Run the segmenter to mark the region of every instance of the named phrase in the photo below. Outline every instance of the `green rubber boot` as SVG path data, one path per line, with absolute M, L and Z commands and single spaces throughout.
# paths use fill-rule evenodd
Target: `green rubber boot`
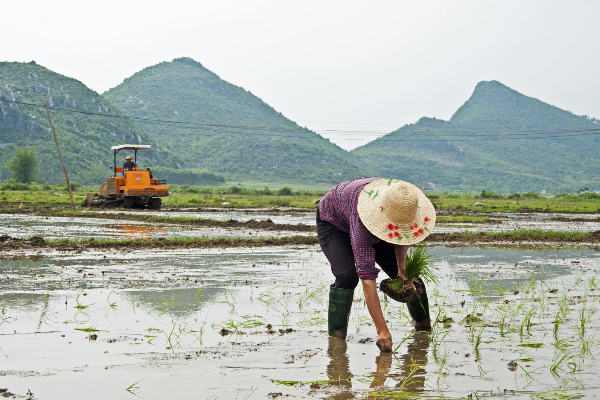
M 419 328 L 430 329 L 430 318 L 428 300 L 427 294 L 425 289 L 419 300 L 410 303 L 406 303 L 409 313 L 415 322 L 415 327 Z
M 349 318 L 352 305 L 354 290 L 330 287 L 329 296 L 328 321 L 328 335 L 345 340 L 346 338 Z

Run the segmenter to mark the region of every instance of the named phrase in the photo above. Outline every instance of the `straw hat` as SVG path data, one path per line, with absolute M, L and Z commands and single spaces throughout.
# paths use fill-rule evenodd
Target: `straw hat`
M 435 225 L 436 215 L 435 210 L 431 202 L 422 191 L 410 183 L 393 179 L 380 179 L 370 183 L 364 187 L 358 198 L 358 213 L 362 222 L 371 233 L 380 239 L 393 244 L 410 245 L 420 242 L 430 234 Z
M 128 154 L 125 158 L 125 160 L 130 160 L 134 158 L 129 155 Z

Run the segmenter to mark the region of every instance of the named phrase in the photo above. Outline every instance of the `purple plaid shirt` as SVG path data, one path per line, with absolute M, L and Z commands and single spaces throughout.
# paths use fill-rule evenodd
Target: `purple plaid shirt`
M 320 219 L 330 223 L 345 232 L 349 233 L 354 256 L 357 273 L 360 279 L 376 279 L 380 269 L 375 267 L 375 252 L 372 245 L 380 240 L 375 236 L 364 226 L 359 217 L 357 209 L 358 197 L 362 190 L 367 184 L 381 178 L 360 178 L 338 184 L 330 190 L 319 202 L 319 209 Z

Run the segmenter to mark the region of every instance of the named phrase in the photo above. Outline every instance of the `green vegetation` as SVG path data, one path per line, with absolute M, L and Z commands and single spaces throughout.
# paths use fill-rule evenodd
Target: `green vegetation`
M 476 216 L 460 215 L 458 216 L 440 216 L 436 217 L 436 224 L 447 223 L 478 223 L 490 221 L 490 217 L 480 216 Z
M 161 124 L 140 122 L 141 126 L 150 133 L 170 144 L 173 150 L 184 158 L 183 168 L 200 168 L 224 175 L 229 179 L 236 179 L 295 182 L 334 183 L 362 176 L 352 155 L 313 132 L 303 128 L 288 119 L 251 93 L 238 86 L 232 85 L 190 58 L 181 58 L 149 67 L 124 80 L 122 84 L 106 92 L 104 96 L 123 111 L 127 116 L 199 124 Z M 246 127 L 276 127 L 276 130 Z M 214 125 L 230 125 L 225 127 Z
M 532 193 L 517 194 L 519 193 L 503 195 L 491 192 L 487 192 L 486 197 L 479 195 L 465 193 L 459 194 L 449 194 L 451 193 L 440 194 L 437 199 L 432 199 L 437 209 L 471 210 L 512 212 L 519 211 L 558 212 L 591 213 L 597 212 L 600 208 L 600 195 L 593 193 L 584 193 L 577 195 L 560 194 L 555 196 L 544 196 Z M 477 202 L 483 203 L 485 206 L 473 206 Z
M 421 244 L 410 250 L 407 256 L 405 268 L 405 272 L 406 276 L 410 282 L 414 281 L 418 278 L 421 278 L 425 283 L 432 284 L 430 283 L 437 284 L 439 283 L 436 273 L 439 269 L 433 265 L 433 256 L 427 252 L 427 245 Z M 398 292 L 403 292 L 405 289 L 405 281 L 400 277 L 391 280 L 388 284 L 389 287 Z
M 488 232 L 470 231 L 451 233 L 433 233 L 425 240 L 428 242 L 447 242 L 458 241 L 466 244 L 470 243 L 481 242 L 535 242 L 558 243 L 562 242 L 571 243 L 597 243 L 600 238 L 595 232 L 543 230 L 534 229 L 530 230 L 517 230 L 498 232 Z
M 230 238 L 226 237 L 220 238 L 190 237 L 147 239 L 74 239 L 70 238 L 44 241 L 48 247 L 72 246 L 83 246 L 95 248 L 151 248 L 174 247 L 208 248 L 239 247 L 284 246 L 289 245 L 310 245 L 318 243 L 316 236 L 291 236 L 289 237 L 275 238 L 277 237 L 252 239 L 242 238 Z
M 598 146 L 590 132 L 558 134 L 554 133 L 536 133 L 475 136 L 459 132 L 543 131 L 573 129 L 600 129 L 600 121 L 583 116 L 578 116 L 519 93 L 496 81 L 478 83 L 470 99 L 459 108 L 449 121 L 432 118 L 421 118 L 417 123 L 408 125 L 352 151 L 364 167 L 363 172 L 369 175 L 403 179 L 415 184 L 434 182 L 448 188 L 460 190 L 537 191 L 546 190 L 553 193 L 572 191 L 585 186 L 600 187 Z
M 12 172 L 12 178 L 17 182 L 27 184 L 33 182 L 39 178 L 40 174 L 38 166 L 39 162 L 37 159 L 37 153 L 34 147 L 26 147 L 22 149 L 16 147 L 16 154 L 6 163 L 6 167 Z
M 124 115 L 107 100 L 78 81 L 58 74 L 36 64 L 16 63 L 0 63 L 0 85 L 3 89 L 0 98 L 4 118 L 0 118 L 0 141 L 6 144 L 0 155 L 0 164 L 9 159 L 16 153 L 16 146 L 35 146 L 39 157 L 42 174 L 42 181 L 54 183 L 64 180 L 64 177 L 45 110 L 41 108 L 7 102 L 11 100 L 43 106 L 41 95 L 43 92 L 49 107 L 76 111 Z M 150 166 L 176 163 L 178 159 L 166 148 L 132 122 L 121 118 L 106 118 L 60 111 L 50 111 L 55 129 L 70 179 L 85 183 L 98 183 L 109 175 L 113 159 L 109 146 L 127 143 L 142 143 L 152 145 L 152 149 L 141 155 L 141 163 Z
M 176 169 L 161 167 L 152 167 L 153 176 L 161 180 L 166 180 L 168 185 L 176 184 L 197 185 L 215 185 L 224 184 L 225 180 L 223 176 L 207 172 L 195 171 L 187 169 Z
M 243 186 L 205 186 L 173 185 L 169 184 L 172 195 L 163 199 L 166 206 L 215 206 L 236 207 L 241 206 L 258 207 L 287 206 L 309 208 L 316 208 L 315 200 L 319 199 L 327 192 L 327 188 L 319 190 L 295 190 L 289 187 L 269 188 L 254 188 Z M 584 193 L 579 195 L 562 194 L 554 196 L 525 196 L 516 198 L 515 195 L 496 195 L 483 199 L 481 195 L 467 194 L 441 194 L 433 201 L 438 210 L 469 211 L 488 212 L 492 211 L 511 212 L 521 211 L 585 213 L 596 213 L 600 208 L 600 195 L 593 193 Z M 16 182 L 6 182 L 0 185 L 0 201 L 10 202 L 55 203 L 69 203 L 65 182 L 58 185 L 40 184 L 24 184 Z M 489 221 L 489 217 L 480 215 L 441 215 L 436 218 L 436 223 L 479 223 Z M 71 183 L 75 196 L 84 197 L 87 192 L 98 192 L 98 186 L 82 186 L 76 183 Z M 485 206 L 474 206 L 474 202 L 483 202 Z M 64 194 L 58 197 L 54 194 Z
M 48 107 L 53 108 L 50 113 L 70 180 L 88 184 L 99 184 L 113 172 L 109 169 L 113 164 L 113 154 L 109 147 L 121 144 L 149 144 L 153 148 L 138 153 L 138 165 L 145 167 L 172 167 L 181 165 L 181 160 L 170 150 L 130 120 L 119 117 L 126 116 L 108 100 L 76 80 L 56 73 L 34 63 L 2 62 L 0 66 L 0 146 L 0 182 L 6 180 L 10 170 L 4 165 L 16 154 L 18 148 L 29 146 L 36 147 L 41 173 L 41 181 L 53 184 L 65 180 L 57 153 L 51 129 L 44 108 L 14 103 L 13 101 L 43 106 L 41 92 L 45 96 Z M 118 118 L 104 117 L 75 113 L 69 111 L 111 114 Z

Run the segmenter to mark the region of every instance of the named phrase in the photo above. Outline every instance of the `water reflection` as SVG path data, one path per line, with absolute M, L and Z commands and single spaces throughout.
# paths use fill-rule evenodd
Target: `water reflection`
M 114 235 L 117 237 L 123 237 L 139 239 L 148 239 L 151 237 L 156 236 L 162 233 L 164 236 L 168 232 L 168 228 L 159 228 L 147 226 L 123 225 L 101 224 L 100 227 L 105 228 L 109 228 L 115 229 L 118 231 L 122 231 L 123 233 L 118 232 Z
M 329 338 L 327 354 L 329 358 L 329 363 L 327 367 L 327 373 L 328 379 L 336 382 L 331 383 L 332 386 L 336 386 L 343 390 L 330 397 L 330 399 L 339 400 L 344 400 L 353 399 L 355 395 L 350 391 L 344 389 L 351 389 L 352 385 L 350 379 L 352 375 L 349 369 L 349 359 L 346 353 L 347 349 L 347 344 L 345 340 L 330 336 Z
M 424 368 L 427 362 L 427 354 L 430 341 L 428 332 L 422 331 L 417 331 L 413 336 L 412 343 L 409 344 L 406 353 L 400 356 L 400 362 L 398 366 L 404 379 L 396 385 L 396 388 L 400 388 L 413 392 L 422 391 L 425 387 L 425 376 L 426 372 Z
M 385 392 L 387 390 L 418 393 L 425 389 L 425 381 L 427 358 L 429 343 L 429 333 L 425 331 L 416 331 L 407 347 L 406 352 L 398 357 L 391 353 L 380 353 L 375 359 L 375 369 L 367 376 L 373 379 L 368 387 Z M 347 343 L 343 340 L 329 336 L 327 355 L 329 359 L 326 371 L 329 380 L 334 381 L 329 384 L 337 389 L 335 394 L 328 398 L 338 400 L 354 399 L 356 394 L 352 392 L 351 372 L 349 366 L 349 357 L 347 353 Z M 383 395 L 383 392 L 373 392 L 373 396 Z M 388 382 L 388 386 L 386 390 L 386 382 Z
M 373 381 L 371 383 L 370 388 L 378 388 L 384 386 L 393 362 L 392 353 L 382 353 L 378 356 L 377 356 L 375 361 L 376 367 L 376 371 L 368 376 L 373 377 Z

